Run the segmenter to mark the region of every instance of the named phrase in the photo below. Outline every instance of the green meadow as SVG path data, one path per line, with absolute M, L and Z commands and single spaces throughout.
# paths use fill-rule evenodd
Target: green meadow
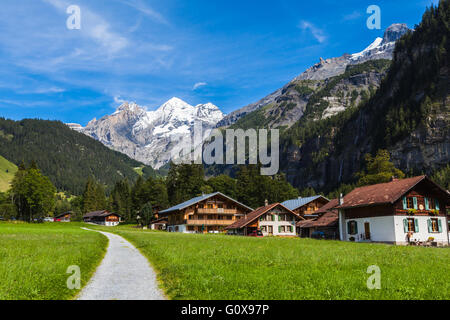
M 301 299 L 450 299 L 450 248 L 431 248 L 403 247 L 378 244 L 365 244 L 305 239 L 267 238 L 250 238 L 219 235 L 196 235 L 143 231 L 124 226 L 101 229 L 117 233 L 135 244 L 148 259 L 157 271 L 163 288 L 171 299 L 262 299 Z M 367 279 L 371 276 L 366 271 L 370 265 L 378 265 L 381 270 L 381 290 L 371 290 L 367 289 Z
M 18 169 L 16 165 L 7 160 L 1 156 L 0 157 L 0 192 L 4 192 L 8 190 L 10 188 L 10 184 L 14 177 L 14 176 Z
M 0 300 L 62 300 L 74 298 L 79 290 L 68 290 L 66 283 L 68 278 L 71 274 L 66 273 L 69 266 L 76 265 L 80 267 L 82 286 L 86 284 L 99 264 L 105 253 L 108 240 L 99 233 L 87 231 L 81 229 L 82 224 L 72 223 L 68 224 L 50 223 L 43 224 L 7 223 L 0 223 Z

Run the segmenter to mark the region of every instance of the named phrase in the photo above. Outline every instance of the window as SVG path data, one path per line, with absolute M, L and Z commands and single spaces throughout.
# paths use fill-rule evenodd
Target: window
M 267 231 L 267 227 L 266 226 L 262 226 L 261 229 L 262 232 L 266 232 Z
M 409 218 L 403 220 L 404 226 L 404 232 L 407 233 L 411 232 L 414 233 L 418 233 L 419 231 L 419 226 L 418 219 Z
M 414 201 L 412 197 L 408 197 L 407 200 L 407 208 L 410 209 L 414 209 Z
M 282 233 L 285 233 L 285 226 L 280 226 L 280 231 L 278 232 Z
M 441 233 L 442 231 L 442 222 L 438 219 L 429 219 L 428 222 L 429 233 Z
M 349 221 L 347 226 L 348 228 L 348 234 L 352 235 L 356 235 L 358 232 L 358 226 L 356 221 Z

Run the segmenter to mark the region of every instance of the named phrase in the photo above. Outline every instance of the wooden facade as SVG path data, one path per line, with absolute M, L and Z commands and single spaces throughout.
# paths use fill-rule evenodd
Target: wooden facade
M 120 215 L 115 213 L 111 213 L 105 210 L 103 211 L 99 211 L 88 213 L 83 217 L 83 221 L 88 223 L 92 223 L 101 225 L 110 226 L 115 226 L 119 225 L 121 221 L 121 217 Z
M 228 234 L 232 235 L 255 236 L 275 236 L 291 237 L 296 236 L 296 222 L 304 219 L 279 203 L 274 204 L 261 207 L 250 213 L 242 219 L 227 227 Z
M 54 217 L 54 222 L 70 222 L 71 220 L 71 218 L 72 212 L 68 212 L 61 214 Z
M 220 193 L 199 197 L 198 201 L 194 199 L 186 202 L 186 205 L 181 204 L 168 210 L 160 211 L 159 217 L 168 219 L 167 230 L 173 232 L 198 233 L 219 233 L 224 232 L 225 228 L 243 217 L 253 210 L 250 208 Z
M 340 227 L 341 240 L 382 242 L 398 244 L 423 243 L 433 242 L 439 245 L 448 245 L 449 241 L 448 230 L 449 225 L 446 208 L 450 200 L 450 196 L 448 192 L 442 189 L 426 176 L 421 176 L 402 180 L 394 179 L 388 183 L 358 188 L 354 190 L 342 199 L 342 204 L 338 206 L 340 218 Z

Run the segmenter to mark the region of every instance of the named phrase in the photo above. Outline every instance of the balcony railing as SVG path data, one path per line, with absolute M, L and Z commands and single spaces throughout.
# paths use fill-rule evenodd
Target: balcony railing
M 236 209 L 232 209 L 216 208 L 198 208 L 197 211 L 200 214 L 236 214 L 238 213 Z
M 195 225 L 199 226 L 204 225 L 219 225 L 226 226 L 230 225 L 235 221 L 231 220 L 197 220 L 189 219 L 191 220 L 186 220 L 186 224 L 189 225 Z

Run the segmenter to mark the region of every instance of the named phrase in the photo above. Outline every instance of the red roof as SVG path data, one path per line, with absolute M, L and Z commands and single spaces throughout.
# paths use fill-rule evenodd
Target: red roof
M 339 201 L 338 199 L 334 199 L 329 202 L 314 212 L 313 213 L 313 214 L 317 214 L 319 215 L 324 214 L 332 210 L 336 210 L 334 209 L 339 205 Z
M 323 216 L 316 220 L 312 220 L 302 221 L 296 224 L 300 227 L 303 228 L 320 227 L 324 227 L 335 226 L 338 222 L 339 218 L 337 213 L 329 211 L 329 212 L 325 213 Z
M 295 213 L 279 203 L 275 203 L 270 205 L 261 207 L 251 212 L 244 217 L 224 229 L 239 229 L 244 227 L 258 219 L 262 215 L 278 206 L 282 207 L 284 209 L 295 216 L 300 219 L 304 219 Z
M 385 204 L 392 204 L 399 199 L 419 183 L 425 180 L 431 183 L 447 196 L 450 200 L 450 195 L 445 191 L 425 176 L 418 176 L 418 177 L 396 180 L 390 182 L 357 188 L 344 197 L 344 204 L 335 208 L 347 208 Z

